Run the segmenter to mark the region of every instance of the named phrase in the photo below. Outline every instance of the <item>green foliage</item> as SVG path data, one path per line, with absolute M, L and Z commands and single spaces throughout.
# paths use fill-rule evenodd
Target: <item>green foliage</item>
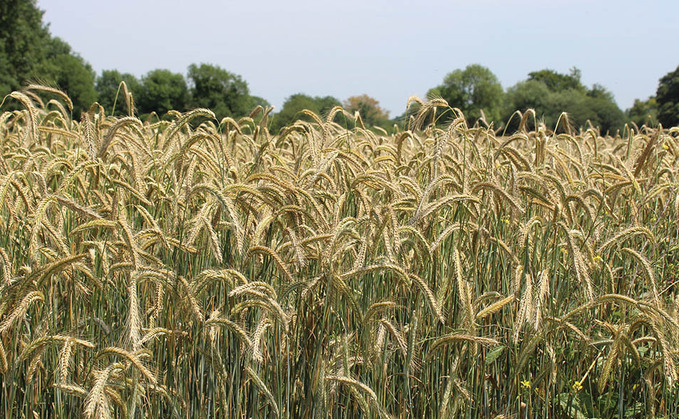
M 43 12 L 39 10 L 34 0 L 18 0 L 0 2 L 0 94 L 4 96 L 14 90 L 20 89 L 22 85 L 38 80 L 43 83 L 55 86 L 67 92 L 74 104 L 74 114 L 78 114 L 96 100 L 96 92 L 94 88 L 94 73 L 90 65 L 81 57 L 72 51 L 70 46 L 59 38 L 51 37 L 46 25 L 42 22 Z
M 300 119 L 310 121 L 310 117 L 300 114 L 301 111 L 306 109 L 320 115 L 324 115 L 328 112 L 335 106 L 342 105 L 336 98 L 330 96 L 322 97 L 313 97 L 302 93 L 298 93 L 291 96 L 286 99 L 280 112 L 276 113 L 273 119 L 272 126 L 272 131 L 277 132 L 282 128 Z
M 575 67 L 573 67 L 568 75 L 561 74 L 551 69 L 546 69 L 529 73 L 529 77 L 528 80 L 532 80 L 544 83 L 550 91 L 559 92 L 567 90 L 571 90 L 586 91 L 586 87 L 580 82 L 581 75 L 581 71 Z
M 643 101 L 639 99 L 635 99 L 634 103 L 631 108 L 626 111 L 626 115 L 629 121 L 634 123 L 638 126 L 646 125 L 655 126 L 658 124 L 658 106 L 654 97 L 649 97 L 647 100 Z
M 443 84 L 432 89 L 428 92 L 428 96 L 436 96 L 445 99 L 451 107 L 456 107 L 462 110 L 471 123 L 481 118 L 482 110 L 488 122 L 500 120 L 504 93 L 501 85 L 496 76 L 487 68 L 478 64 L 467 65 L 464 70 L 457 69 L 444 78 Z
M 247 100 L 248 105 L 246 109 L 253 110 L 258 106 L 262 106 L 264 108 L 272 107 L 271 106 L 271 104 L 265 99 L 261 97 L 257 96 L 249 96 Z
M 673 71 L 667 74 L 660 79 L 656 94 L 656 99 L 658 107 L 658 121 L 666 127 L 679 125 L 679 67 Z
M 188 67 L 188 80 L 191 87 L 191 106 L 197 108 L 208 108 L 214 111 L 217 117 L 221 118 L 226 116 L 239 117 L 249 114 L 252 109 L 253 102 L 250 98 L 248 85 L 240 76 L 229 72 L 216 65 L 204 64 L 197 65 L 193 64 Z
M 388 128 L 389 122 L 389 112 L 383 109 L 379 105 L 379 101 L 365 94 L 358 96 L 352 96 L 346 99 L 343 103 L 343 107 L 350 113 L 359 112 L 365 126 L 368 127 L 378 126 L 376 127 Z
M 141 83 L 134 75 L 127 73 L 122 74 L 117 70 L 105 70 L 97 77 L 95 87 L 97 91 L 99 103 L 103 106 L 107 113 L 113 115 L 125 115 L 129 112 L 125 107 L 124 100 L 121 92 L 119 92 L 120 84 L 124 81 L 128 89 L 133 95 L 135 99 L 141 94 Z
M 46 50 L 46 44 L 50 37 L 47 28 L 42 22 L 43 12 L 37 8 L 35 0 L 0 1 L 0 94 L 4 96 L 14 90 L 19 89 L 24 82 L 35 76 L 36 67 L 44 61 Z
M 555 128 L 558 120 L 563 112 L 567 113 L 571 123 L 576 126 L 585 126 L 588 120 L 593 126 L 600 128 L 602 133 L 608 132 L 613 133 L 625 124 L 625 116 L 615 102 L 613 95 L 601 85 L 596 84 L 589 90 L 580 83 L 580 71 L 572 68 L 570 75 L 563 75 L 550 70 L 544 70 L 530 73 L 528 79 L 519 83 L 508 89 L 506 96 L 506 103 L 504 121 L 508 120 L 515 110 L 525 111 L 529 109 L 534 109 L 538 117 L 545 123 L 548 128 Z M 510 124 L 511 129 L 519 122 L 515 120 Z
M 44 62 L 38 70 L 38 75 L 41 80 L 49 84 L 52 84 L 64 91 L 71 97 L 74 105 L 74 115 L 80 115 L 81 112 L 87 110 L 90 105 L 97 100 L 97 93 L 94 86 L 95 78 L 95 73 L 90 65 L 81 57 L 72 51 L 70 45 L 58 38 L 53 38 L 48 41 L 49 48 Z
M 170 110 L 177 110 L 182 112 L 188 109 L 190 101 L 189 91 L 185 79 L 181 74 L 175 73 L 165 69 L 157 69 L 149 72 L 141 79 L 141 94 L 137 101 L 139 112 L 143 114 L 148 113 L 155 112 L 159 115 L 163 115 Z

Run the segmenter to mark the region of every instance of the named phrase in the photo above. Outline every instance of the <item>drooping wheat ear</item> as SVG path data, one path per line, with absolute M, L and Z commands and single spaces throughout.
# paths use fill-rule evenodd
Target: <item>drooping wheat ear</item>
M 108 381 L 112 374 L 123 369 L 121 364 L 115 363 L 102 370 L 99 370 L 94 372 L 95 381 L 93 386 L 87 395 L 84 406 L 83 415 L 88 418 L 107 419 L 112 417 L 111 407 L 109 397 L 106 391 Z
M 109 127 L 107 133 L 98 149 L 96 156 L 100 158 L 104 156 L 115 135 L 118 130 L 130 125 L 136 125 L 141 129 L 141 123 L 138 118 L 132 117 L 125 117 L 123 118 L 117 119 L 115 123 Z
M 492 190 L 495 194 L 505 200 L 522 215 L 526 212 L 525 211 L 519 202 L 511 196 L 500 186 L 490 182 L 480 182 L 472 188 L 471 194 L 475 194 L 482 189 L 488 189 Z
M 124 241 L 128 248 L 131 257 L 134 270 L 137 270 L 141 268 L 139 256 L 139 250 L 136 243 L 133 233 L 129 226 L 127 221 L 124 217 L 124 212 L 119 212 L 120 217 L 116 225 L 121 228 L 120 229 L 122 233 L 122 237 Z
M 380 416 L 384 416 L 384 412 L 380 405 L 376 394 L 372 388 L 361 382 L 357 380 L 350 377 L 333 375 L 328 375 L 324 377 L 326 381 L 337 382 L 347 385 L 367 395 L 375 406 L 380 414 Z M 364 412 L 367 414 L 370 412 Z
M 93 122 L 94 116 L 88 112 L 82 114 L 81 119 L 81 123 L 83 135 L 87 146 L 88 153 L 90 160 L 94 160 L 96 156 L 95 132 L 94 121 Z
M 205 118 L 212 119 L 216 119 L 215 114 L 208 109 L 198 108 L 193 110 L 182 115 L 178 120 L 174 121 L 170 127 L 164 132 L 165 141 L 169 142 L 173 137 L 193 119 L 200 117 Z
M 69 111 L 73 111 L 73 104 L 71 100 L 67 94 L 60 90 L 56 88 L 48 86 L 37 84 L 30 84 L 24 88 L 29 91 L 34 90 L 52 94 L 57 95 L 60 99 L 64 101 L 68 107 Z
M 500 299 L 481 310 L 476 314 L 475 319 L 478 320 L 482 319 L 495 313 L 500 310 L 506 305 L 514 301 L 516 297 L 512 294 L 507 297 Z
M 401 333 L 400 334 L 393 324 L 384 318 L 380 320 L 381 325 L 383 325 L 392 337 L 396 342 L 403 355 L 406 356 L 407 346 L 406 342 Z
M 11 268 L 10 260 L 4 248 L 0 247 L 0 264 L 2 264 L 2 271 L 0 271 L 3 275 L 2 282 L 5 285 L 9 285 L 12 283 Z
M 381 354 L 384 346 L 386 335 L 386 327 L 380 322 L 378 326 L 377 334 L 374 347 L 378 355 Z
M 545 302 L 550 294 L 549 270 L 545 269 L 539 273 L 537 291 L 535 296 L 533 318 L 533 325 L 535 330 L 539 332 L 543 318 L 545 306 Z
M 1 340 L 0 341 L 0 373 L 4 374 L 7 370 L 8 366 L 7 355 L 7 353 L 3 344 Z
M 576 242 L 575 231 L 568 229 L 564 223 L 560 221 L 558 224 L 565 232 L 569 250 L 571 255 L 572 265 L 577 279 L 580 284 L 585 283 L 585 295 L 590 302 L 594 299 L 594 292 L 590 274 L 581 251 Z
M 245 369 L 246 374 L 250 377 L 259 391 L 265 395 L 267 401 L 272 408 L 274 412 L 275 417 L 280 417 L 280 411 L 278 405 L 274 396 L 266 385 L 263 381 L 252 368 L 248 366 Z
M 177 276 L 178 283 L 182 285 L 191 309 L 197 321 L 202 321 L 204 318 L 204 316 L 196 298 L 192 291 L 192 289 L 186 278 L 182 276 Z
M 513 336 L 513 343 L 517 345 L 523 325 L 530 322 L 532 313 L 534 312 L 533 287 L 533 280 L 530 274 L 526 274 L 524 270 L 525 284 L 519 304 L 519 308 L 514 325 Z
M 24 136 L 22 143 L 24 147 L 29 148 L 32 143 L 38 143 L 39 135 L 38 126 L 38 111 L 35 106 L 35 105 L 29 96 L 23 93 L 15 91 L 6 96 L 16 99 L 23 105 L 28 116 L 28 130 Z M 4 104 L 4 98 L 0 105 Z
M 392 301 L 384 301 L 382 302 L 374 303 L 369 306 L 365 314 L 362 319 L 364 324 L 368 324 L 369 320 L 374 316 L 384 311 L 391 309 L 395 309 L 400 307 L 398 304 Z
M 210 328 L 219 327 L 225 327 L 232 331 L 241 340 L 245 347 L 250 348 L 252 347 L 252 341 L 245 330 L 241 326 L 234 322 L 228 319 L 220 317 L 214 317 L 216 318 L 211 318 L 205 322 L 205 326 Z
M 200 218 L 208 233 L 209 245 L 213 256 L 217 262 L 218 265 L 222 265 L 223 261 L 222 251 L 220 242 L 218 237 L 211 223 L 206 217 L 202 216 Z
M 657 307 L 660 307 L 660 300 L 654 273 L 650 263 L 645 257 L 635 250 L 630 248 L 622 248 L 621 251 L 632 256 L 641 264 L 646 279 L 651 287 L 653 294 L 653 298 L 655 303 Z
M 636 161 L 634 167 L 634 171 L 633 173 L 634 177 L 638 177 L 644 165 L 654 148 L 654 146 L 660 137 L 661 131 L 659 128 L 655 133 L 650 139 L 646 145 L 643 151 L 639 156 Z
M 431 290 L 429 286 L 417 275 L 413 274 L 409 274 L 409 278 L 419 287 L 424 294 L 430 308 L 435 316 L 440 322 L 441 324 L 445 324 L 445 319 L 442 308 L 440 306 L 434 294 Z M 471 295 L 468 296 L 471 298 Z
M 129 337 L 132 344 L 132 350 L 136 352 L 139 348 L 139 342 L 141 338 L 141 320 L 138 295 L 138 282 L 139 272 L 136 269 L 129 274 L 128 292 L 129 304 L 128 324 L 129 322 Z
M 648 228 L 641 226 L 635 226 L 623 230 L 618 233 L 600 246 L 597 251 L 598 254 L 602 254 L 606 249 L 613 245 L 617 243 L 621 243 L 626 240 L 634 236 L 639 235 L 643 235 L 647 237 L 653 243 L 655 243 L 655 238 L 652 232 Z
M 455 269 L 454 273 L 456 281 L 458 296 L 462 307 L 463 317 L 467 323 L 471 323 L 473 319 L 472 294 L 469 282 L 463 278 L 463 269 L 460 257 L 459 249 L 456 247 L 454 250 L 454 257 Z
M 285 264 L 278 254 L 273 250 L 265 246 L 254 246 L 249 249 L 247 254 L 246 259 L 250 257 L 254 254 L 258 254 L 269 255 L 274 261 L 278 268 L 291 283 L 294 282 L 294 278 L 287 268 Z
M 59 357 L 58 366 L 60 381 L 66 383 L 67 381 L 68 373 L 72 357 L 72 352 L 74 344 L 73 340 L 71 338 L 67 338 L 60 352 Z
M 140 357 L 141 356 L 139 352 L 132 352 L 116 347 L 106 347 L 97 354 L 95 358 L 99 359 L 105 356 L 114 355 L 125 359 L 130 362 L 133 366 L 139 370 L 148 381 L 153 384 L 157 384 L 157 379 L 153 374 L 143 363 Z
M 121 81 L 119 86 L 118 91 L 122 91 L 125 102 L 128 112 L 129 116 L 133 116 L 135 110 L 133 97 L 132 92 L 129 91 L 126 81 Z
M 22 319 L 28 310 L 31 304 L 37 301 L 44 301 L 44 296 L 42 292 L 36 290 L 28 293 L 22 300 L 19 305 L 15 307 L 13 311 L 8 315 L 2 323 L 0 323 L 0 334 L 5 333 L 13 324 Z
M 260 320 L 257 327 L 253 333 L 251 351 L 253 360 L 261 364 L 264 360 L 262 354 L 261 347 L 261 341 L 264 333 L 272 324 L 268 317 L 265 314 Z
M 485 345 L 497 345 L 500 343 L 495 339 L 458 333 L 453 333 L 437 339 L 430 347 L 427 355 L 427 359 L 431 359 L 436 351 L 447 345 L 454 343 L 469 343 Z

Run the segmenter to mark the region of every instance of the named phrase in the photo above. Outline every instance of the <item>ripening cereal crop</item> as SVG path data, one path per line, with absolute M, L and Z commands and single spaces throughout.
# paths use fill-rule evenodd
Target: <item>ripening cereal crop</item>
M 216 120 L 206 108 L 142 120 L 133 115 L 133 98 L 123 89 L 130 116 L 110 117 L 96 103 L 81 118 L 71 119 L 70 99 L 54 89 L 33 85 L 4 99 L 17 109 L 0 115 L 0 410 L 3 417 L 365 417 L 678 417 L 679 315 L 676 283 L 679 278 L 679 128 L 628 127 L 615 137 L 601 136 L 596 128 L 574 129 L 564 114 L 557 127 L 544 127 L 531 111 L 516 114 L 517 130 L 506 133 L 480 123 L 470 126 L 461 113 L 440 100 L 425 103 L 412 97 L 413 115 L 405 128 L 390 134 L 365 128 L 360 118 L 337 107 L 327 116 L 313 115 L 276 133 L 268 132 L 268 109 L 257 108 L 248 118 Z M 435 116 L 445 108 L 457 117 L 443 125 Z M 356 121 L 349 129 L 338 120 Z

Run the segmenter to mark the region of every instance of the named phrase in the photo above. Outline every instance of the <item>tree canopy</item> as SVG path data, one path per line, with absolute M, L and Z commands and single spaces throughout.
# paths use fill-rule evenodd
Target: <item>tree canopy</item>
M 470 122 L 474 122 L 480 118 L 483 111 L 488 121 L 500 121 L 504 93 L 502 87 L 496 76 L 487 68 L 478 64 L 470 64 L 464 70 L 458 69 L 448 74 L 444 79 L 442 84 L 430 90 L 427 95 L 440 97 L 447 101 L 450 106 L 459 108 Z
M 48 25 L 43 22 L 43 12 L 37 6 L 37 0 L 0 1 L 0 98 L 34 81 L 64 90 L 74 103 L 73 113 L 75 118 L 97 100 L 108 113 L 121 115 L 129 112 L 120 97 L 116 98 L 120 84 L 124 80 L 136 103 L 138 113 L 145 114 L 156 112 L 161 116 L 170 110 L 184 111 L 196 107 L 210 108 L 220 118 L 227 116 L 237 118 L 248 115 L 257 105 L 270 106 L 265 99 L 251 95 L 248 84 L 242 77 L 214 64 L 190 64 L 186 76 L 166 69 L 152 70 L 140 78 L 114 70 L 105 70 L 97 77 L 91 66 L 63 40 L 50 34 Z M 573 125 L 584 126 L 588 121 L 601 128 L 602 133 L 613 133 L 627 122 L 653 125 L 659 122 L 666 126 L 679 125 L 679 67 L 661 78 L 655 96 L 644 101 L 638 100 L 623 114 L 611 93 L 601 85 L 585 86 L 581 80 L 581 71 L 574 66 L 566 75 L 548 68 L 528 73 L 527 78 L 504 91 L 497 77 L 487 68 L 476 63 L 448 73 L 441 84 L 429 90 L 428 95 L 445 99 L 451 106 L 462 110 L 469 123 L 473 124 L 483 116 L 501 128 L 515 111 L 532 108 L 548 127 L 554 127 L 562 112 L 567 112 Z M 289 96 L 280 111 L 272 115 L 272 130 L 276 131 L 300 118 L 305 119 L 301 112 L 304 108 L 323 116 L 341 102 L 332 96 L 309 96 L 301 93 Z M 364 95 L 348 97 L 342 104 L 348 112 L 359 111 L 366 126 L 377 126 L 387 129 L 394 122 L 374 98 Z M 353 121 L 345 120 L 347 128 L 353 127 Z M 405 121 L 410 110 L 398 119 Z M 436 118 L 446 118 L 445 112 Z
M 365 126 L 369 128 L 375 126 L 387 128 L 389 124 L 389 112 L 381 108 L 379 104 L 379 101 L 365 94 L 361 95 L 348 97 L 343 103 L 343 107 L 350 113 L 359 112 Z
M 319 115 L 325 115 L 335 106 L 341 105 L 340 101 L 331 96 L 319 97 L 313 97 L 302 93 L 294 94 L 287 98 L 283 105 L 281 110 L 274 115 L 271 129 L 275 132 L 297 120 L 309 120 L 309 118 L 302 114 L 301 111 L 307 109 Z
M 534 109 L 538 117 L 542 119 L 548 128 L 554 129 L 563 112 L 568 113 L 570 123 L 577 126 L 583 126 L 589 121 L 592 125 L 600 127 L 602 133 L 608 132 L 613 133 L 624 125 L 626 119 L 624 114 L 617 105 L 612 94 L 601 85 L 596 84 L 589 88 L 585 87 L 580 81 L 580 71 L 574 67 L 567 76 L 548 69 L 530 73 L 527 80 L 520 82 L 508 89 L 506 97 L 504 120 L 508 121 L 513 112 L 517 110 L 524 112 L 528 109 Z
M 95 74 L 90 65 L 81 57 L 72 51 L 70 46 L 65 41 L 51 36 L 46 25 L 42 21 L 43 13 L 37 6 L 35 0 L 0 1 L 0 95 L 5 95 L 29 82 L 40 82 L 60 88 L 70 96 L 74 104 L 74 112 L 77 114 L 96 101 L 96 92 L 94 88 Z
M 250 98 L 248 85 L 240 76 L 229 72 L 216 65 L 206 64 L 195 65 L 191 64 L 188 68 L 188 79 L 192 99 L 191 106 L 211 109 L 219 118 L 227 116 L 241 116 L 246 115 L 252 110 L 254 102 Z
M 44 62 L 47 48 L 47 42 L 51 39 L 46 25 L 42 23 L 43 12 L 37 8 L 35 0 L 0 1 L 0 92 L 3 96 L 13 90 L 19 89 L 23 83 L 36 76 L 36 68 Z
M 163 69 L 157 69 L 149 72 L 141 78 L 141 94 L 137 101 L 139 112 L 143 114 L 147 113 L 154 112 L 162 116 L 170 110 L 186 111 L 188 108 L 190 100 L 189 91 L 185 80 L 182 74 L 174 73 L 169 70 Z
M 675 70 L 667 74 L 660 79 L 655 98 L 658 108 L 658 120 L 664 127 L 679 125 L 679 66 Z
M 550 69 L 545 69 L 538 71 L 530 72 L 527 80 L 531 80 L 541 82 L 552 92 L 560 92 L 570 90 L 584 91 L 586 90 L 585 86 L 581 83 L 581 71 L 575 67 L 570 69 L 570 74 L 562 74 Z
M 129 109 L 126 109 L 122 92 L 119 92 L 120 84 L 124 81 L 127 87 L 128 91 L 132 93 L 134 100 L 138 98 L 141 93 L 141 83 L 134 75 L 127 73 L 122 74 L 117 70 L 103 70 L 100 76 L 97 77 L 95 86 L 98 96 L 98 101 L 109 114 L 123 115 L 129 113 Z
M 626 111 L 626 115 L 629 121 L 634 123 L 638 126 L 647 125 L 653 126 L 658 124 L 658 106 L 655 97 L 650 97 L 644 101 L 636 98 L 631 108 Z

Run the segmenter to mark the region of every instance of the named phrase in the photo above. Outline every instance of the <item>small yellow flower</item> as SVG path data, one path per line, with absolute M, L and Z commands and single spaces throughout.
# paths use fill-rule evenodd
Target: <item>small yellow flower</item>
M 521 386 L 525 388 L 531 388 L 531 384 L 530 381 L 526 380 L 522 381 L 521 382 Z
M 667 144 L 663 144 L 662 148 L 666 150 L 670 149 L 669 148 Z
M 580 381 L 575 381 L 572 387 L 574 392 L 578 392 L 582 390 L 583 389 L 582 385 Z
M 593 260 L 595 261 L 593 262 L 598 262 L 602 261 L 602 260 L 601 256 L 597 255 L 598 256 L 594 256 Z

